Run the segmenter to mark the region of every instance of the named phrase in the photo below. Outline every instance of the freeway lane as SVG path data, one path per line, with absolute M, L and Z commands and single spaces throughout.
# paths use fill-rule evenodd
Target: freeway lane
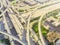
M 24 29 L 24 28 L 21 24 L 16 16 L 16 15 L 9 14 L 9 16 L 15 28 L 17 33 L 19 34 L 17 35 L 21 38 L 19 39 L 23 41 L 22 42 L 26 43 L 24 44 L 27 45 L 26 37 L 25 34 L 26 36 Z M 10 11 L 12 11 L 11 9 Z M 24 41 L 23 39 L 24 37 Z M 13 20 L 13 18 L 14 18 L 14 19 Z M 21 30 L 21 28 L 22 28 L 22 29 Z M 23 37 L 22 38 L 22 36 L 23 36 Z
M 13 18 L 14 18 L 14 20 L 16 20 L 18 26 L 16 26 L 16 24 L 14 25 L 17 27 L 19 26 L 19 27 L 22 27 L 20 26 L 21 25 L 20 22 L 17 20 L 17 17 L 13 15 L 13 16 L 11 15 L 11 16 L 9 15 L 11 18 L 13 20 Z M 12 17 L 13 17 L 13 18 Z M 15 17 L 15 18 L 14 17 Z M 14 21 L 13 21 L 14 22 Z M 19 22 L 19 23 L 18 22 Z M 17 28 L 16 28 L 17 29 Z M 19 32 L 19 31 L 18 31 Z M 21 36 L 20 37 L 21 37 Z
M 54 7 L 54 5 L 57 6 L 55 5 L 59 5 L 60 2 L 56 2 L 58 3 L 54 3 L 41 8 L 40 9 L 39 7 L 34 10 L 34 11 L 24 14 L 22 14 L 23 17 L 26 17 L 31 14 L 32 15 L 31 18 L 35 18 L 41 15 L 38 14 L 40 14 L 40 10 L 42 9 L 48 10 L 47 7 L 49 8 L 50 6 Z M 45 10 L 43 10 L 43 11 L 44 11 Z M 23 15 L 24 15 L 25 16 L 23 16 Z M 37 16 L 36 17 L 36 15 L 37 15 Z
M 47 7 L 40 9 L 36 10 L 32 16 L 33 17 L 35 18 L 36 17 L 41 16 L 44 12 L 48 11 L 47 12 L 50 10 L 54 9 L 54 7 L 57 8 L 59 8 L 60 4 L 60 3 L 52 5 L 51 5 Z M 42 11 L 43 13 L 40 15 L 40 14 Z M 37 15 L 38 16 L 36 16 L 36 15 Z
M 23 33 L 24 32 L 24 29 L 22 30 L 22 29 L 20 29 L 21 28 L 20 22 L 19 22 L 18 18 L 16 17 L 16 15 L 11 15 L 10 13 L 9 16 L 11 18 L 12 22 L 16 30 L 16 31 L 18 34 L 20 38 L 22 36 L 22 34 L 19 33 L 23 33 L 23 37 L 22 37 L 21 40 L 27 45 L 27 42 L 26 41 L 24 42 L 24 40 L 27 40 L 27 39 L 25 39 L 26 36 L 25 36 L 25 34 L 27 32 Z M 34 45 L 32 40 L 31 40 L 32 43 L 31 45 Z M 20 31 L 23 31 L 23 32 Z M 22 39 L 22 38 L 24 38 Z M 14 18 L 14 19 L 13 19 Z M 24 39 L 24 40 L 23 39 Z
M 15 16 L 18 16 L 23 19 L 22 20 L 25 24 L 26 22 L 21 15 L 20 17 L 18 13 L 16 10 L 13 10 L 14 7 L 12 7 L 12 11 L 15 12 L 13 11 L 17 12 L 17 15 Z M 31 32 L 34 36 L 35 40 L 38 40 L 38 38 L 34 32 L 32 32 L 34 31 L 30 29 Z

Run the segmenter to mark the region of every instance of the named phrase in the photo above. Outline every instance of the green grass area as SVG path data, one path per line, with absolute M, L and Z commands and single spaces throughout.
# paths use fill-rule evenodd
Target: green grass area
M 55 45 L 53 43 L 49 43 L 48 45 Z
M 38 32 L 38 23 L 37 23 L 33 24 L 32 30 L 33 29 L 37 34 Z
M 10 45 L 10 43 L 8 39 L 2 39 L 1 38 L 0 43 L 4 43 L 8 45 Z
M 11 4 L 14 5 L 16 4 L 16 0 L 11 0 Z
M 60 9 L 55 9 L 57 10 L 54 10 L 50 12 L 47 13 L 48 16 L 48 14 L 53 15 L 57 15 L 59 13 Z
M 1 19 L 3 17 L 1 16 L 0 16 Z
M 24 12 L 24 10 L 22 9 L 17 10 L 20 12 Z
M 16 0 L 12 0 L 10 1 L 14 1 Z
M 32 27 L 32 29 L 36 32 L 34 33 L 38 33 L 38 23 L 34 23 Z M 47 36 L 46 35 L 48 31 L 44 26 L 41 26 L 42 31 L 41 29 L 43 36 Z
M 43 36 L 46 36 L 48 32 L 48 30 L 43 26 L 41 26 L 41 28 Z
M 58 19 L 58 17 L 54 16 L 54 18 Z
M 50 31 L 48 30 L 42 25 L 41 27 L 41 31 L 44 37 L 46 38 L 47 37 L 47 33 Z M 32 28 L 35 32 L 38 36 L 38 23 L 34 23 Z M 48 43 L 48 45 L 54 45 L 52 41 L 51 43 Z

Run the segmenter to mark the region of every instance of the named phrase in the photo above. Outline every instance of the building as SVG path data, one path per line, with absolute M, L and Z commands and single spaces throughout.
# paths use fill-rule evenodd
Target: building
M 46 29 L 49 29 L 49 31 L 55 31 L 55 30 L 59 32 L 60 32 L 60 24 L 59 20 L 54 18 L 55 17 L 51 17 L 47 18 L 43 24 Z

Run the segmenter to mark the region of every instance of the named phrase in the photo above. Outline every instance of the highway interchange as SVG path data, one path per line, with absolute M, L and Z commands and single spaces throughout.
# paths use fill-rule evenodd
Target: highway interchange
M 19 13 L 16 10 L 13 11 L 12 9 L 14 9 L 14 7 L 9 4 L 8 5 L 5 5 L 6 4 L 0 1 L 2 5 L 0 9 L 3 7 L 3 5 L 8 7 L 3 11 L 1 10 L 2 11 L 2 14 L 1 14 L 3 16 L 3 19 L 4 19 L 4 23 L 6 27 L 7 33 L 5 32 L 0 31 L 0 33 L 1 33 L 8 36 L 10 41 L 11 41 L 11 45 L 14 45 L 14 41 L 13 41 L 13 38 L 15 40 L 22 44 L 22 45 L 35 45 L 35 42 L 33 42 L 33 37 L 30 37 L 30 35 L 29 32 L 30 32 L 33 34 L 32 36 L 35 35 L 35 37 L 34 38 L 37 39 L 38 42 L 39 44 L 39 45 L 48 45 L 44 41 L 42 33 L 41 33 L 41 28 L 40 27 L 41 27 L 41 22 L 43 17 L 44 18 L 45 14 L 49 12 L 50 12 L 56 9 L 59 9 L 60 8 L 60 3 L 54 4 L 47 7 L 41 9 L 36 9 L 35 11 L 32 11 L 33 12 L 26 16 L 30 16 L 28 17 L 27 23 L 26 20 L 24 20 L 24 18 L 22 16 L 19 16 Z M 38 12 L 38 14 L 34 14 L 37 15 L 37 17 L 40 16 L 40 18 L 38 22 L 38 29 L 39 29 L 39 32 L 38 32 L 39 33 L 39 39 L 38 39 L 38 36 L 35 34 L 35 32 L 32 30 L 32 28 L 30 28 L 30 20 L 31 20 L 31 17 L 34 12 L 37 11 Z M 15 38 L 16 36 L 13 36 L 13 34 L 11 32 L 6 18 L 6 14 L 5 14 L 7 10 L 9 17 L 17 33 L 17 34 L 19 38 Z M 26 28 L 21 23 L 20 19 L 18 19 L 18 15 L 20 18 L 22 18 L 22 21 L 25 23 L 26 26 Z M 14 13 L 14 11 L 15 11 L 17 14 Z M 11 3 L 7 0 L 7 2 Z M 39 39 L 41 39 L 40 41 Z M 56 6 L 56 5 L 58 5 Z M 11 9 L 11 8 L 13 8 Z M 22 35 L 24 35 L 22 36 Z M 54 8 L 55 7 L 55 8 Z M 34 16 L 33 17 L 34 17 Z M 24 40 L 23 40 L 24 39 Z M 33 43 L 32 43 L 33 42 Z M 41 43 L 42 42 L 42 43 Z

